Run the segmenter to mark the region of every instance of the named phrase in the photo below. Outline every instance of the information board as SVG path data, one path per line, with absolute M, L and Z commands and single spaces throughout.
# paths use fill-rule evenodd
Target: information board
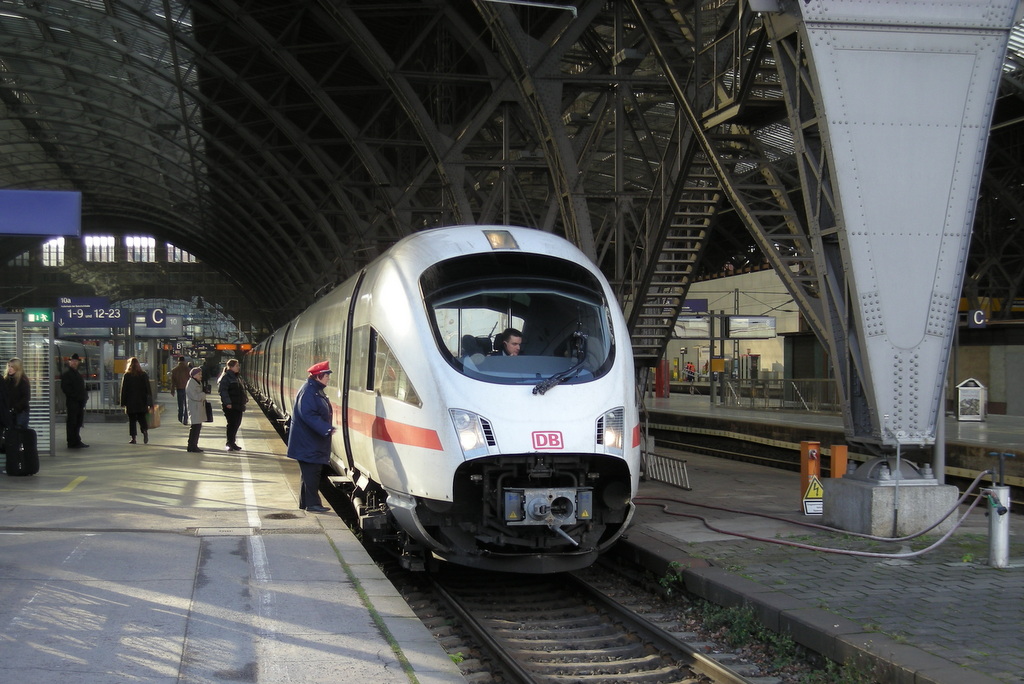
M 59 297 L 55 316 L 55 321 L 58 326 L 73 328 L 111 328 L 126 327 L 128 323 L 128 315 L 125 309 L 110 306 L 108 298 L 104 297 Z

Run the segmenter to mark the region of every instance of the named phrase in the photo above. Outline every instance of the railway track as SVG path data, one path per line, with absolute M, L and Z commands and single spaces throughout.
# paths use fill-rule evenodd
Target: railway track
M 434 592 L 500 672 L 505 681 L 528 683 L 553 682 L 586 682 L 656 683 L 669 682 L 739 684 L 753 681 L 737 668 L 722 659 L 707 654 L 705 642 L 693 642 L 695 636 L 669 631 L 676 621 L 656 613 L 638 614 L 636 606 L 623 605 L 607 594 L 614 583 L 600 584 L 576 575 L 558 575 L 547 577 L 460 573 L 434 579 Z M 756 681 L 760 684 L 779 680 L 760 676 Z

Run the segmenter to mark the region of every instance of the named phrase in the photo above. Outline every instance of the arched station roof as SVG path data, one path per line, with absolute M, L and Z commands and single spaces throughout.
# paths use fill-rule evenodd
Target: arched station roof
M 485 0 L 312 0 L 185 2 L 174 0 L 7 0 L 0 4 L 0 189 L 72 189 L 82 192 L 84 230 L 145 231 L 191 252 L 230 278 L 253 300 L 269 326 L 278 326 L 407 233 L 449 223 L 516 223 L 562 233 L 590 254 L 628 299 L 652 271 L 667 205 L 679 201 L 676 189 L 705 172 L 693 156 L 686 110 L 696 111 L 705 129 L 735 147 L 736 165 L 772 165 L 775 178 L 792 192 L 798 184 L 786 114 L 761 20 L 745 2 L 577 1 L 570 10 L 551 6 L 565 3 L 502 3 Z M 1013 34 L 996 111 L 968 283 L 974 295 L 1017 299 L 1024 276 L 1024 237 L 1016 230 L 1024 201 L 1023 30 Z M 716 270 L 725 260 L 757 260 L 764 249 L 789 250 L 784 239 L 761 234 L 742 213 L 723 207 L 710 217 L 695 257 L 697 274 Z M 26 238 L 0 238 L 0 257 L 25 249 Z

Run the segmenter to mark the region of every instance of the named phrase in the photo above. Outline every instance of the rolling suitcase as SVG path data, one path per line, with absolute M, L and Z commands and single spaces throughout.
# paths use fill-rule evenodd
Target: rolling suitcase
M 34 430 L 26 428 L 7 429 L 4 437 L 6 457 L 6 474 L 10 476 L 30 476 L 39 472 L 39 459 L 37 445 L 37 435 Z

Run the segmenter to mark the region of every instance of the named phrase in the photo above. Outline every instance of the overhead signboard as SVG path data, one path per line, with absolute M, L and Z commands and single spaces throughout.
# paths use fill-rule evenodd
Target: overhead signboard
M 137 337 L 158 338 L 174 338 L 183 337 L 183 315 L 172 315 L 163 313 L 165 309 L 150 309 L 144 314 L 134 314 L 133 318 L 134 324 L 134 333 Z
M 681 316 L 677 319 L 674 329 L 674 336 L 679 339 L 710 339 L 711 331 L 710 324 L 710 320 L 708 316 Z
M 689 315 L 709 312 L 708 311 L 708 299 L 704 298 L 698 299 L 685 299 L 681 311 L 681 315 Z
M 148 328 L 165 328 L 167 324 L 167 314 L 165 308 L 151 308 L 146 310 L 146 319 L 145 323 Z
M 60 297 L 55 315 L 55 321 L 58 326 L 72 328 L 109 328 L 126 327 L 128 323 L 128 312 L 124 309 L 110 306 L 108 298 L 104 297 Z
M 39 235 L 51 237 L 56 235 L 81 236 L 81 193 L 77 191 L 17 190 L 0 190 L 0 234 L 15 235 Z
M 771 316 L 728 316 L 725 338 L 730 339 L 767 339 L 776 337 L 776 318 Z

